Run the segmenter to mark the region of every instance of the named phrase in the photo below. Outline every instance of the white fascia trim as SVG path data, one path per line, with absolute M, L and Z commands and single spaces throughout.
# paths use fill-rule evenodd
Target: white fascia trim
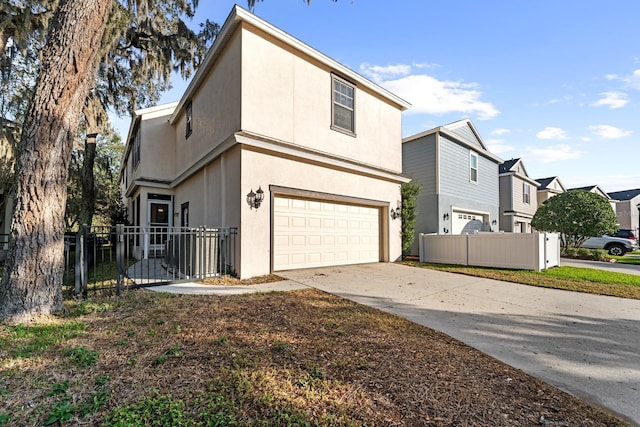
M 353 163 L 349 161 L 327 156 L 320 152 L 314 152 L 307 149 L 303 151 L 286 143 L 275 143 L 260 139 L 256 139 L 243 135 L 236 135 L 236 141 L 241 144 L 259 149 L 276 153 L 287 156 L 300 158 L 314 163 L 327 165 L 335 168 L 339 168 L 351 172 L 397 183 L 407 183 L 411 181 L 410 178 L 391 171 L 386 171 L 361 164 Z
M 532 185 L 536 186 L 536 188 L 540 186 L 540 183 L 532 179 L 527 176 L 522 175 L 515 172 L 507 172 L 505 173 L 500 173 L 499 175 L 500 177 L 513 176 L 522 180 Z
M 125 194 L 126 197 L 130 197 L 133 193 L 136 188 L 141 186 L 153 188 L 166 189 L 172 189 L 173 187 L 168 183 L 160 182 L 152 180 L 148 180 L 144 178 L 139 178 L 132 181 L 126 191 Z
M 446 127 L 441 126 L 407 137 L 402 140 L 402 143 L 410 142 L 435 133 L 438 135 L 442 134 L 466 147 L 478 152 L 478 154 L 490 159 L 498 163 L 503 163 L 504 160 L 490 152 L 482 145 L 484 143 L 479 138 L 480 146 L 463 140 L 458 136 L 451 133 Z
M 491 212 L 485 211 L 481 211 L 453 206 L 451 206 L 451 212 L 460 212 L 470 214 L 485 215 L 489 216 Z
M 290 35 L 239 6 L 235 5 L 226 20 L 214 43 L 208 52 L 203 62 L 191 81 L 171 117 L 169 123 L 174 124 L 186 103 L 190 99 L 206 77 L 210 69 L 226 44 L 229 40 L 238 24 L 243 21 L 248 23 L 302 53 L 326 65 L 356 83 L 365 87 L 398 106 L 401 111 L 407 110 L 411 104 L 350 69 Z

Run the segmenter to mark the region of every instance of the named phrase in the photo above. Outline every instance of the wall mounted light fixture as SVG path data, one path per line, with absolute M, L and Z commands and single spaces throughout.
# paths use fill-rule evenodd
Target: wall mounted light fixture
M 443 229 L 444 234 L 448 234 L 449 233 L 449 229 L 447 229 L 446 227 L 444 228 Z
M 399 203 L 398 203 L 396 208 L 390 208 L 390 214 L 391 218 L 395 220 L 395 219 L 400 218 L 401 214 L 401 208 Z
M 449 213 L 444 213 L 443 216 L 443 220 L 445 220 L 445 221 L 449 219 Z
M 497 220 L 495 219 L 494 220 L 493 219 L 491 223 L 494 227 L 497 223 Z
M 261 186 L 259 186 L 258 190 L 254 193 L 252 189 L 251 189 L 250 193 L 247 194 L 246 198 L 247 202 L 251 209 L 258 209 L 264 199 L 264 192 L 261 188 Z

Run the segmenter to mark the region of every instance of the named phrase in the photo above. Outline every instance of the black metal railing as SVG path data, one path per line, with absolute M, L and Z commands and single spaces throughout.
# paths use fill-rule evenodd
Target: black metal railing
M 164 284 L 171 282 L 203 279 L 209 277 L 235 274 L 235 260 L 237 228 L 207 228 L 147 227 L 119 225 L 115 227 L 82 227 L 78 233 L 69 233 L 65 235 L 65 272 L 63 280 L 63 290 L 68 294 L 87 296 L 88 292 L 109 290 L 119 294 L 123 289 Z

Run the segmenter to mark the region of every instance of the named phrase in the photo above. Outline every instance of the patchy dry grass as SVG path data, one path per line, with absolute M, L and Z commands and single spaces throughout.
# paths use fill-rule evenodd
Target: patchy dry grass
M 415 261 L 402 261 L 401 263 L 406 265 L 431 269 L 522 284 L 579 292 L 620 297 L 632 299 L 640 299 L 640 276 L 631 275 L 613 272 L 608 272 L 591 269 L 570 267 L 557 267 L 541 272 L 522 270 L 510 270 L 502 269 L 441 264 L 422 263 Z
M 51 325 L 0 326 L 0 426 L 63 425 L 264 426 L 623 426 L 625 422 L 500 362 L 445 335 L 388 314 L 315 290 L 230 296 L 179 296 L 139 290 L 126 292 L 120 299 L 105 298 L 68 306 L 68 314 Z
M 269 275 L 259 276 L 247 279 L 240 279 L 230 276 L 223 276 L 205 279 L 199 282 L 206 285 L 227 286 L 237 286 L 256 285 L 269 283 L 281 281 L 286 279 L 276 275 L 271 274 Z

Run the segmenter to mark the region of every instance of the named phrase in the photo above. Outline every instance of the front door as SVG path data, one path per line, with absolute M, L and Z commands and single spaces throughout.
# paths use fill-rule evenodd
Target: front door
M 165 244 L 167 240 L 169 229 L 172 225 L 171 223 L 172 217 L 172 202 L 163 200 L 148 200 L 148 229 L 146 235 L 147 236 L 146 243 L 145 258 L 150 256 L 153 257 L 162 256 Z

